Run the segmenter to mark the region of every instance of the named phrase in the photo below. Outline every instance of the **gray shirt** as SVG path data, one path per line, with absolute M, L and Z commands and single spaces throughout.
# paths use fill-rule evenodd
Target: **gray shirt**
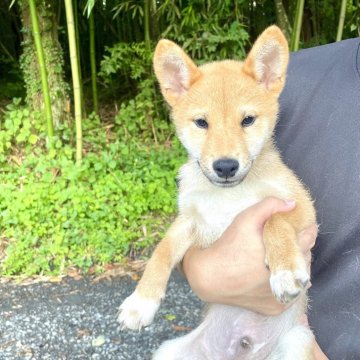
M 304 50 L 292 54 L 288 73 L 287 84 L 281 96 L 281 104 L 280 117 L 277 129 L 277 142 L 285 161 L 297 174 L 309 188 L 315 201 L 320 232 L 313 253 L 311 300 L 310 305 L 309 320 L 319 343 L 331 360 L 360 359 L 360 38 Z

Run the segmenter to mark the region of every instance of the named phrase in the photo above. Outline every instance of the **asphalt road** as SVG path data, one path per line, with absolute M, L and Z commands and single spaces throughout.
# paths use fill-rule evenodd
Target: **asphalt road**
M 171 278 L 166 297 L 152 325 L 140 332 L 120 331 L 116 319 L 117 309 L 123 299 L 131 293 L 136 283 L 128 277 L 100 281 L 95 283 L 88 279 L 76 280 L 67 277 L 60 283 L 41 283 L 29 285 L 0 284 L 0 360 L 47 359 L 55 360 L 62 359 L 146 360 L 151 358 L 151 354 L 164 340 L 183 335 L 200 322 L 202 311 L 202 305 L 179 274 L 174 273 Z

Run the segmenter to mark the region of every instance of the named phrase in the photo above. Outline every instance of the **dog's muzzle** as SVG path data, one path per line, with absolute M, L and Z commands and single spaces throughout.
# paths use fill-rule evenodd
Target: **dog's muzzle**
M 240 166 L 238 160 L 229 158 L 221 158 L 221 159 L 214 161 L 212 165 L 214 171 L 210 171 L 198 161 L 198 164 L 206 178 L 213 184 L 220 187 L 233 187 L 239 185 L 245 178 L 250 170 L 252 163 L 252 161 L 249 162 L 245 168 L 239 170 Z

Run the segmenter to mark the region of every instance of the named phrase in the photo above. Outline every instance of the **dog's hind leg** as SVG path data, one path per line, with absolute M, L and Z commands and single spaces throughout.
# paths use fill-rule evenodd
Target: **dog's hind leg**
M 301 325 L 297 325 L 281 337 L 279 342 L 274 352 L 269 356 L 268 360 L 315 360 L 313 349 L 315 339 L 313 334 L 309 328 L 305 326 Z
M 204 329 L 204 325 L 202 323 L 200 326 L 188 334 L 184 336 L 170 340 L 164 342 L 157 351 L 153 354 L 152 360 L 208 360 L 201 351 L 198 346 L 194 346 L 198 341 L 201 334 Z

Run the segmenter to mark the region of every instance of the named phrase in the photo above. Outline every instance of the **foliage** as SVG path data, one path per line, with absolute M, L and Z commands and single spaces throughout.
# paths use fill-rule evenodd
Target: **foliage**
M 142 138 L 144 142 L 151 142 L 157 144 L 162 144 L 171 139 L 174 133 L 169 123 L 169 122 L 162 120 L 165 111 L 163 103 L 159 96 L 157 96 L 155 91 L 156 87 L 153 79 L 148 79 L 141 83 L 139 94 L 134 98 L 122 103 L 118 114 L 115 118 L 115 122 L 119 127 L 119 134 L 121 139 L 127 141 L 134 137 Z
M 82 85 L 89 88 L 91 75 L 95 82 L 94 61 L 100 70 L 97 85 L 101 85 L 99 115 L 92 114 L 83 120 L 83 163 L 77 167 L 74 163 L 76 137 L 68 93 L 71 76 L 64 3 L 53 0 L 36 1 L 41 29 L 41 34 L 49 80 L 53 115 L 57 113 L 56 130 L 52 148 L 47 149 L 45 125 L 41 114 L 42 104 L 38 64 L 35 56 L 26 1 L 4 0 L 0 5 L 0 19 L 4 31 L 0 32 L 0 186 L 0 273 L 7 274 L 63 273 L 70 266 L 77 266 L 85 270 L 90 267 L 121 260 L 126 256 L 146 255 L 148 250 L 161 235 L 175 210 L 175 177 L 179 166 L 185 158 L 184 152 L 174 137 L 174 130 L 168 119 L 168 112 L 159 92 L 152 68 L 152 52 L 158 39 L 164 37 L 179 43 L 199 63 L 228 58 L 241 59 L 260 32 L 279 18 L 279 8 L 294 29 L 297 2 L 282 0 L 274 2 L 262 0 L 253 1 L 145 0 L 74 1 L 75 23 L 78 33 L 76 44 L 80 54 Z M 305 1 L 299 44 L 301 48 L 323 44 L 334 41 L 340 12 L 340 2 L 335 0 Z M 343 38 L 356 37 L 359 33 L 359 0 L 347 1 Z M 5 106 L 13 96 L 21 96 L 27 100 L 27 106 L 22 106 L 20 98 Z M 94 17 L 95 29 L 90 30 L 88 18 L 90 14 Z M 108 115 L 103 108 L 111 107 L 117 109 Z M 91 38 L 92 70 L 89 62 L 90 38 Z
M 13 155 L 13 149 L 15 149 L 18 154 L 24 151 L 30 151 L 37 143 L 39 139 L 39 135 L 44 134 L 44 124 L 37 120 L 41 117 L 41 113 L 32 113 L 30 117 L 29 109 L 20 105 L 21 99 L 13 99 L 13 103 L 6 106 L 7 110 L 1 122 L 0 135 L 0 165 L 5 164 L 9 156 Z
M 300 48 L 306 48 L 325 44 L 336 41 L 337 25 L 339 22 L 341 1 L 331 0 L 323 0 L 319 1 L 311 0 L 309 1 L 305 1 L 304 13 L 304 17 L 302 25 L 302 31 L 301 35 Z M 346 13 L 342 39 L 360 36 L 360 11 L 359 0 L 347 1 Z
M 152 53 L 146 49 L 144 42 L 128 44 L 123 42 L 120 42 L 111 47 L 105 47 L 106 54 L 100 64 L 100 70 L 99 75 L 108 85 L 113 79 L 113 75 L 117 73 L 121 74 L 123 78 L 130 78 L 134 80 L 141 80 L 147 77 L 151 74 L 151 63 Z
M 144 42 L 134 44 L 118 43 L 113 46 L 106 49 L 107 53 L 101 63 L 99 75 L 103 79 L 105 83 L 112 86 L 115 78 L 119 84 L 133 81 L 134 90 L 134 94 L 126 95 L 127 99 L 121 103 L 119 112 L 114 121 L 122 128 L 121 138 L 126 140 L 131 136 L 139 136 L 145 140 L 150 139 L 156 143 L 162 143 L 171 136 L 172 132 L 168 122 L 163 122 L 166 117 L 166 111 L 163 100 L 159 93 L 155 77 L 151 69 L 152 53 L 147 50 Z M 123 119 L 127 119 L 125 125 Z
M 3 230 L 1 237 L 9 242 L 6 252 L 6 256 L 1 266 L 1 272 L 8 275 L 22 273 L 29 275 L 37 273 L 60 273 L 70 265 L 74 265 L 85 270 L 91 266 L 120 260 L 127 254 L 136 252 L 153 244 L 163 232 L 176 205 L 175 180 L 177 169 L 185 158 L 176 141 L 172 150 L 165 146 L 146 146 L 135 137 L 125 142 L 115 140 L 109 143 L 106 137 L 98 137 L 93 133 L 101 127 L 98 117 L 93 117 L 85 130 L 90 137 L 86 140 L 96 145 L 88 152 L 81 166 L 76 166 L 72 159 L 74 150 L 70 145 L 63 146 L 58 142 L 57 149 L 47 154 L 36 149 L 14 166 L 3 166 L 0 175 L 0 226 Z M 118 136 L 115 132 L 112 136 Z
M 167 20 L 168 25 L 163 31 L 161 36 L 171 39 L 181 44 L 192 56 L 202 62 L 206 62 L 216 60 L 229 58 L 242 59 L 245 54 L 245 50 L 249 44 L 249 35 L 242 21 L 235 2 L 227 0 L 220 2 L 209 2 L 206 7 L 205 2 L 193 1 L 189 1 L 186 6 L 181 7 L 177 7 L 174 2 L 165 1 L 159 9 L 159 13 Z

